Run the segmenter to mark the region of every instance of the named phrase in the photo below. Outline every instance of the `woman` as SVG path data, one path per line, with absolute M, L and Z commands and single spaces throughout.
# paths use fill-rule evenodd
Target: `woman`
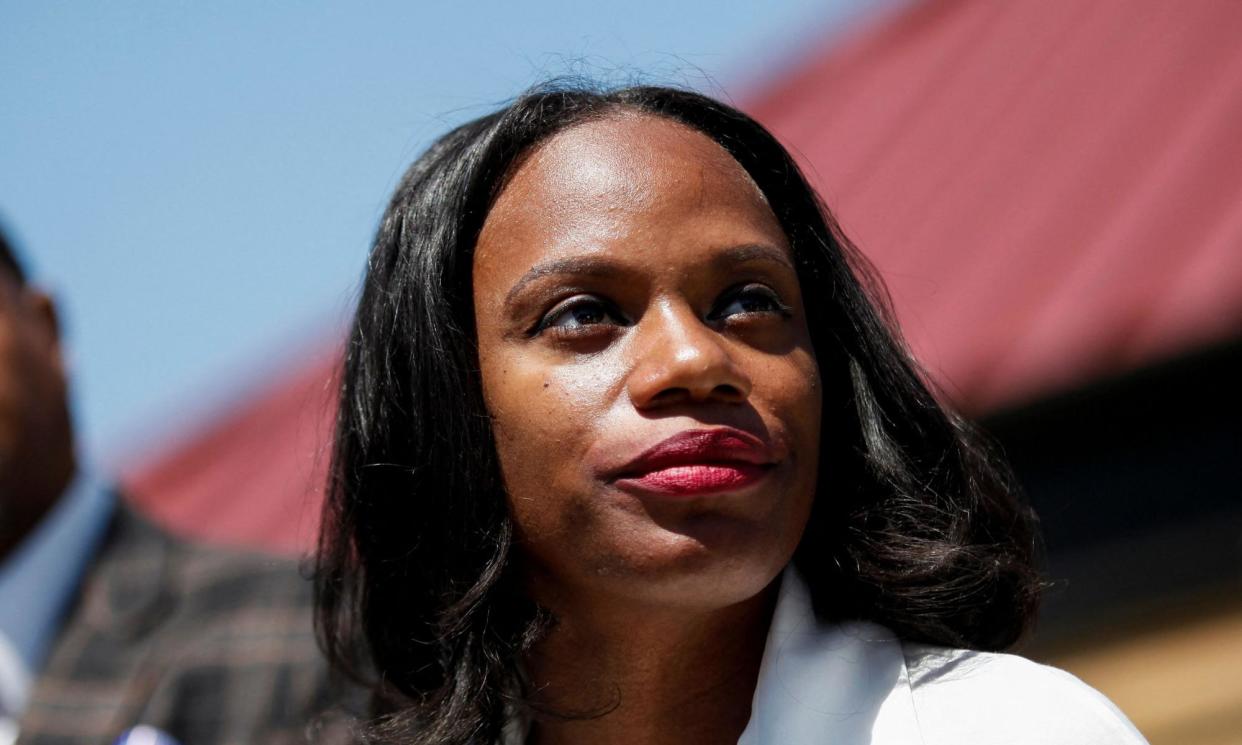
M 319 565 L 320 627 L 333 660 L 350 670 L 372 669 L 376 718 L 363 737 L 371 743 L 785 743 L 1142 742 L 1105 699 L 1063 673 L 990 651 L 1009 647 L 1029 625 L 1040 588 L 1032 514 L 1015 499 L 1010 474 L 963 421 L 938 404 L 897 339 L 870 274 L 782 147 L 760 125 L 725 105 L 693 93 L 653 87 L 598 91 L 548 86 L 443 136 L 405 174 L 378 231 L 347 353 Z

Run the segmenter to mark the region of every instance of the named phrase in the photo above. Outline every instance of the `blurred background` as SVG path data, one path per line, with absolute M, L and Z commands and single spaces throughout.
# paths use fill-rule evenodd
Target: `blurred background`
M 636 1 L 590 8 L 580 3 L 211 3 L 0 3 L 0 219 L 41 282 L 58 295 L 74 359 L 75 411 L 83 451 L 102 469 L 122 473 L 130 498 L 175 530 L 209 540 L 298 555 L 311 547 L 332 414 L 333 367 L 372 231 L 403 169 L 433 137 L 546 77 L 565 74 L 685 85 L 731 101 L 760 119 L 794 150 L 845 228 L 882 272 L 910 345 L 947 396 L 1000 440 L 1043 520 L 1053 586 L 1038 633 L 1021 652 L 1066 667 L 1114 698 L 1155 745 L 1242 743 L 1242 303 L 1242 4 L 1232 0 L 820 0 L 770 0 L 764 4 Z

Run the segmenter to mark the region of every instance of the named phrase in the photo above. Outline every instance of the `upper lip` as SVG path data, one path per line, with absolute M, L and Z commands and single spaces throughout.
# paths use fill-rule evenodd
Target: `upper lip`
M 637 476 L 659 470 L 680 466 L 740 463 L 762 465 L 772 464 L 776 460 L 770 447 L 761 439 L 750 433 L 731 427 L 689 430 L 678 433 L 652 446 L 612 471 L 611 476 L 615 479 Z

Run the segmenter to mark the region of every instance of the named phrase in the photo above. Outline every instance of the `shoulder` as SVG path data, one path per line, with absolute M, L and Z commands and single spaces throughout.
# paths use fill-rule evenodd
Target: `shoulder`
M 205 659 L 247 665 L 264 658 L 271 664 L 316 665 L 319 661 L 319 651 L 313 635 L 313 585 L 296 560 L 236 548 L 208 545 L 164 532 L 168 559 L 161 579 L 172 608 L 162 633 L 174 636 L 184 634 L 187 645 L 178 654 L 184 658 L 192 653 Z
M 94 614 L 98 627 L 134 639 L 147 639 L 154 654 L 174 669 L 206 665 L 215 670 L 248 670 L 274 666 L 317 667 L 322 663 L 313 630 L 313 585 L 295 560 L 238 549 L 203 544 L 172 533 L 126 506 L 118 513 L 118 526 L 106 557 L 101 557 L 98 587 L 103 612 Z
M 24 733 L 79 733 L 84 741 L 112 741 L 116 727 L 144 723 L 164 729 L 182 741 L 283 743 L 302 742 L 309 722 L 322 722 L 321 715 L 334 708 L 335 693 L 314 635 L 311 584 L 293 560 L 204 545 L 174 535 L 121 503 L 81 588 L 80 596 L 63 627 L 23 723 Z M 215 733 L 190 738 L 186 733 Z
M 1103 695 L 1069 673 L 1013 655 L 954 649 L 902 642 L 915 712 L 927 745 L 968 742 L 1004 742 L 1022 745 L 1041 743 L 1141 745 L 1147 742 L 1126 717 Z
M 176 559 L 174 576 L 186 597 L 206 606 L 219 606 L 223 611 L 235 606 L 268 608 L 292 605 L 307 609 L 311 605 L 312 583 L 297 561 L 291 558 L 262 554 L 246 550 L 205 545 L 178 538 L 172 538 Z
M 333 729 L 346 715 L 342 705 L 353 704 L 352 693 L 333 681 L 314 632 L 312 582 L 296 560 L 237 548 L 205 544 L 151 525 L 165 547 L 166 558 L 161 580 L 165 600 L 161 618 L 146 633 L 150 667 L 158 669 L 159 682 L 143 705 L 144 721 L 166 730 L 184 743 L 197 739 L 194 732 L 220 732 L 219 742 L 304 743 L 310 731 L 318 731 L 315 742 L 344 741 Z
M 237 548 L 205 544 L 170 532 L 122 502 L 117 512 L 116 523 L 105 552 L 101 552 L 100 561 L 107 564 L 118 574 L 133 574 L 156 580 L 180 600 L 227 609 L 237 607 L 267 607 L 284 604 L 310 606 L 311 584 L 294 559 Z

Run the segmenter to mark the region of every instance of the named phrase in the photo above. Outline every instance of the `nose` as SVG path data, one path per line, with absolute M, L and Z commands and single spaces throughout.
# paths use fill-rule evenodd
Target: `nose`
M 627 383 L 630 397 L 635 407 L 644 410 L 691 402 L 742 403 L 750 394 L 753 383 L 739 366 L 730 351 L 727 339 L 697 316 L 689 307 L 667 307 L 646 316 L 638 325 L 635 349 L 636 357 Z

